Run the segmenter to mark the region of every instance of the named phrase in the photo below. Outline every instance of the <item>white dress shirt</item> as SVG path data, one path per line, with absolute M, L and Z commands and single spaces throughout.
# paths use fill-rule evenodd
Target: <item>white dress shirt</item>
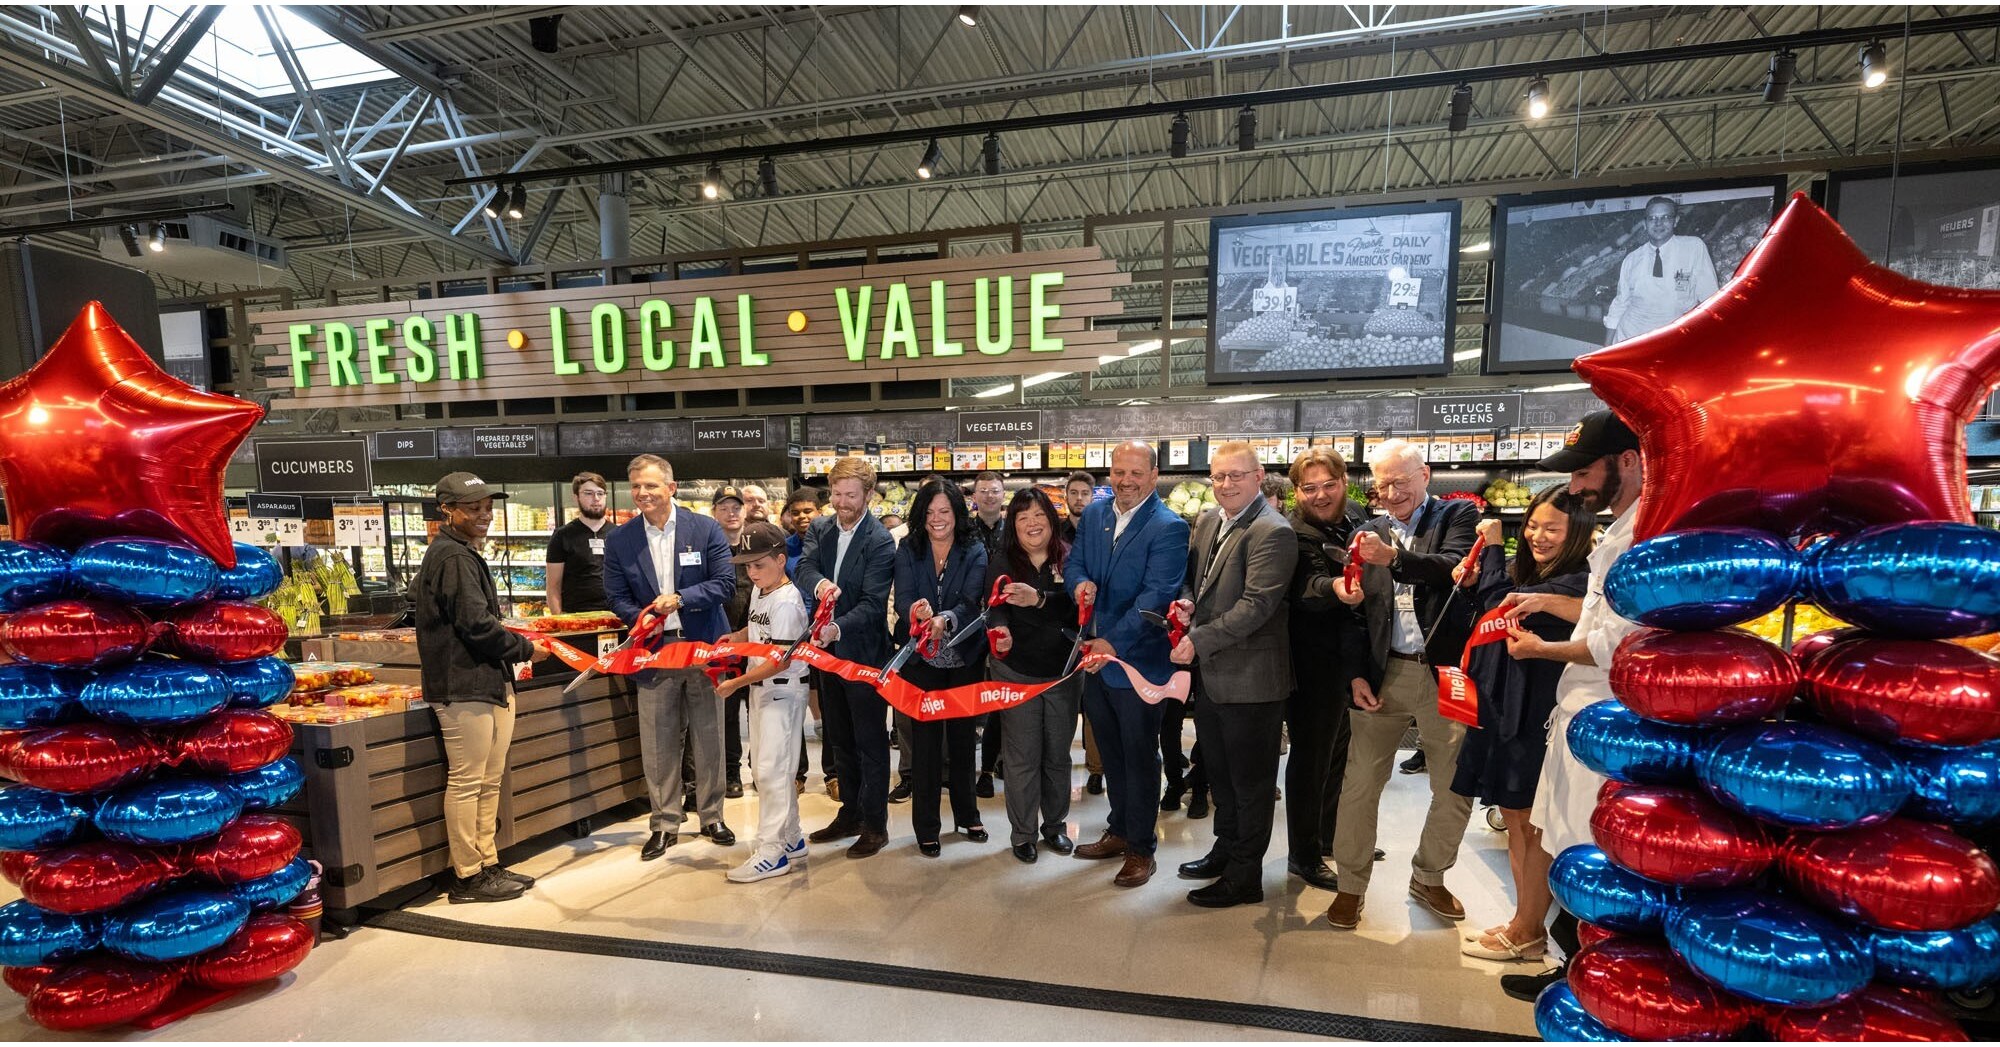
M 1118 512 L 1115 502 L 1113 506 L 1115 518 L 1114 535 L 1114 545 L 1121 538 L 1124 531 L 1138 509 L 1146 503 L 1143 499 L 1128 510 Z
M 1633 249 L 1621 263 L 1616 294 L 1603 320 L 1615 343 L 1667 326 L 1717 291 L 1718 285 L 1714 267 L 1704 242 L 1697 237 L 1676 235 L 1660 246 L 1647 242 Z
M 1409 583 L 1396 582 L 1393 593 L 1390 645 L 1392 650 L 1406 654 L 1422 654 L 1424 649 L 1423 631 L 1414 608 L 1414 589 Z M 1418 524 L 1434 499 L 1428 497 L 1415 508 L 1407 522 L 1397 519 L 1392 513 L 1386 516 L 1391 533 L 1399 550 L 1407 549 Z
M 675 582 L 676 570 L 674 543 L 677 531 L 675 513 L 670 511 L 664 527 L 656 527 L 648 520 L 644 521 L 644 531 L 658 582 L 660 595 L 667 595 L 676 592 Z M 680 616 L 677 610 L 668 616 L 664 628 L 676 632 L 681 626 Z

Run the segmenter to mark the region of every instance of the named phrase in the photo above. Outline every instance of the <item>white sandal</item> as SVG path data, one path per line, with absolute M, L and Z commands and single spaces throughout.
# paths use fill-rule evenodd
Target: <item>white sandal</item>
M 1478 942 L 1481 938 L 1494 936 L 1505 929 L 1508 924 L 1504 923 L 1484 930 L 1467 932 L 1462 937 L 1465 942 Z
M 1512 943 L 1503 930 L 1491 933 L 1490 937 L 1500 943 L 1500 949 L 1489 949 L 1479 941 L 1469 941 L 1460 949 L 1464 955 L 1484 960 L 1504 962 L 1539 961 L 1546 957 L 1547 947 L 1546 936 L 1518 945 Z

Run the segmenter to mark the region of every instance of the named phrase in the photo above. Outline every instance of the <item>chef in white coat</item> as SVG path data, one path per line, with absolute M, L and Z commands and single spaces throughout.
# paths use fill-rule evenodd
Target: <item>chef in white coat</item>
M 1611 510 L 1615 518 L 1591 554 L 1588 590 L 1582 598 L 1545 594 L 1509 594 L 1506 602 L 1513 620 L 1542 611 L 1576 622 L 1571 640 L 1550 643 L 1515 625 L 1508 647 L 1515 658 L 1546 658 L 1567 663 L 1558 684 L 1558 705 L 1550 720 L 1548 745 L 1529 821 L 1542 833 L 1542 845 L 1552 857 L 1575 844 L 1595 844 L 1589 822 L 1605 779 L 1577 761 L 1568 749 L 1566 731 L 1579 709 L 1612 697 L 1608 672 L 1618 643 L 1640 626 L 1614 613 L 1604 598 L 1604 582 L 1611 565 L 1633 544 L 1634 508 L 1642 491 L 1643 471 L 1638 438 L 1609 410 L 1590 414 L 1566 436 L 1564 449 L 1538 463 L 1541 470 L 1571 473 L 1569 490 L 1596 511 Z M 1512 976 L 1526 982 L 1543 984 L 1560 976 L 1560 971 L 1544 976 Z M 1558 933 L 1551 936 L 1559 945 L 1567 935 Z

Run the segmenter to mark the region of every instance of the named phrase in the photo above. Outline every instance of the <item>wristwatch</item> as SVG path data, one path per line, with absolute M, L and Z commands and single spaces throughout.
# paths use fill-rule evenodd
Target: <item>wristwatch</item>
M 1396 571 L 1400 568 L 1401 561 L 1400 552 L 1389 562 L 1388 568 L 1392 573 Z

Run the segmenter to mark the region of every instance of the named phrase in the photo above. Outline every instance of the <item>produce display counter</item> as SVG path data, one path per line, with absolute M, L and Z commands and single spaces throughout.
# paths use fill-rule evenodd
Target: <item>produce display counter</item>
M 295 723 L 293 755 L 306 772 L 305 789 L 279 813 L 298 823 L 306 839 L 305 854 L 326 869 L 321 891 L 330 910 L 351 909 L 449 868 L 442 800 L 446 771 L 433 708 L 418 703 L 410 708 L 333 723 Z M 637 733 L 635 691 L 624 677 L 597 677 L 564 694 L 575 674 L 554 660 L 535 663 L 541 673 L 516 684 L 516 719 L 498 817 L 497 845 L 501 848 L 588 818 L 646 794 Z M 415 645 L 390 641 L 319 638 L 304 643 L 307 659 L 379 662 L 376 679 L 387 684 L 417 681 Z M 568 642 L 594 651 L 600 634 L 558 634 Z

